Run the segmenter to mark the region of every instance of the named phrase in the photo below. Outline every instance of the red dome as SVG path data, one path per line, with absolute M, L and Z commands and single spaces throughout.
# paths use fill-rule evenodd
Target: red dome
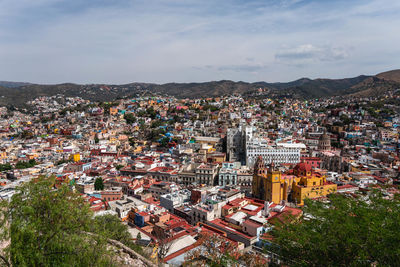
M 304 163 L 300 163 L 296 165 L 294 169 L 297 171 L 302 172 L 311 172 L 312 168 L 311 165 L 307 164 L 303 162 Z

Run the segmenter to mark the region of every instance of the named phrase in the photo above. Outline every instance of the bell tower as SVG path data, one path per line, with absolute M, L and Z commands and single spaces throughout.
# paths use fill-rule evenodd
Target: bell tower
M 252 193 L 254 197 L 262 199 L 264 198 L 264 187 L 263 189 L 265 182 L 262 180 L 266 178 L 266 174 L 265 165 L 263 158 L 259 156 L 256 161 L 254 167 L 253 179 L 252 184 Z
M 280 171 L 275 169 L 275 166 L 273 162 L 272 162 L 269 167 L 268 169 L 266 183 L 266 189 L 265 200 L 274 202 L 274 203 L 278 204 L 282 200 L 283 188 L 281 185 L 281 173 Z

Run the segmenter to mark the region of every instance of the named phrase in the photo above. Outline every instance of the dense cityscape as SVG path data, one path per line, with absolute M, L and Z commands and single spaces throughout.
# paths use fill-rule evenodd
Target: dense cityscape
M 0 129 L 1 143 L 1 181 L 0 198 L 7 201 L 12 199 L 17 187 L 41 177 L 54 177 L 53 188 L 64 185 L 81 196 L 95 216 L 113 215 L 126 227 L 135 245 L 136 254 L 121 256 L 127 265 L 167 264 L 178 267 L 196 256 L 196 252 L 204 250 L 208 239 L 214 237 L 229 245 L 230 252 L 240 264 L 255 266 L 280 261 L 279 256 L 268 247 L 275 242 L 271 231 L 280 224 L 289 224 L 306 216 L 303 207 L 308 200 L 330 203 L 330 195 L 344 195 L 349 198 L 365 198 L 377 189 L 387 199 L 392 199 L 399 191 L 399 132 L 400 118 L 399 107 L 400 95 L 398 90 L 373 98 L 347 98 L 337 97 L 309 100 L 283 98 L 271 100 L 260 87 L 253 95 L 235 95 L 212 98 L 184 99 L 147 93 L 140 96 L 107 102 L 93 102 L 77 97 L 54 96 L 37 98 L 29 102 L 30 110 L 2 107 Z M 149 262 L 139 258 L 138 254 L 144 255 Z
M 333 267 L 400 267 L 400 24 L 400 1 L 386 0 L 201 0 L 0 0 L 0 267 Z

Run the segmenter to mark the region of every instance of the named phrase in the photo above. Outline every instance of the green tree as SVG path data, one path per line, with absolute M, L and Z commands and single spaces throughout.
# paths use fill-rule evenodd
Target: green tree
M 10 163 L 5 163 L 7 164 L 0 164 L 0 172 L 10 170 L 12 169 L 12 167 Z
M 131 137 L 130 136 L 128 140 L 130 145 L 130 146 L 134 147 L 135 145 L 135 138 Z
M 97 177 L 99 178 L 96 178 L 94 186 L 95 190 L 102 190 L 104 189 L 104 185 L 103 180 L 101 177 Z
M 117 170 L 119 170 L 123 168 L 124 166 L 125 165 L 118 164 L 116 167 Z
M 161 126 L 163 126 L 163 122 L 159 120 L 156 120 L 152 122 L 150 126 L 150 128 L 157 128 Z
M 140 110 L 136 112 L 137 116 L 140 117 L 145 117 L 146 115 L 146 111 L 142 110 Z
M 138 252 L 142 254 L 142 247 L 136 245 L 132 238 L 132 237 L 128 230 L 128 225 L 122 224 L 118 217 L 108 214 L 109 215 L 97 216 L 94 218 L 94 222 L 92 226 L 92 232 L 99 234 L 103 236 L 107 236 L 108 238 L 113 239 L 119 241 L 125 245 Z
M 127 124 L 131 124 L 136 122 L 137 119 L 136 118 L 132 113 L 128 113 L 124 115 L 124 119 L 125 119 Z
M 157 115 L 157 112 L 153 109 L 155 108 L 151 107 L 147 109 L 146 112 L 149 118 L 150 117 L 151 119 L 155 119 Z
M 112 253 L 107 247 L 107 236 L 100 234 L 91 235 L 87 234 L 93 224 L 93 216 L 88 204 L 78 194 L 71 191 L 67 184 L 63 184 L 55 190 L 54 185 L 55 181 L 54 177 L 47 178 L 41 177 L 18 187 L 10 202 L 2 202 L 1 213 L 1 239 L 11 241 L 8 246 L 3 252 L 4 260 L 8 259 L 13 266 L 113 266 Z
M 238 258 L 239 254 L 236 248 L 233 244 L 222 237 L 215 234 L 200 234 L 198 241 L 203 245 L 199 248 L 192 250 L 186 254 L 185 259 L 183 266 L 213 266 L 217 267 L 239 266 Z M 242 266 L 255 266 L 257 265 L 248 265 Z
M 340 120 L 342 121 L 344 125 L 347 125 L 351 123 L 352 121 L 348 116 L 343 114 L 343 115 L 340 116 Z
M 72 160 L 68 159 L 69 160 L 65 159 L 62 159 L 58 161 L 57 160 L 56 165 L 60 165 L 66 163 L 72 162 Z
M 329 196 L 329 204 L 318 201 L 305 200 L 303 218 L 291 224 L 282 224 L 275 227 L 272 233 L 275 238 L 272 250 L 281 255 L 286 264 L 293 266 L 370 266 L 374 265 L 383 266 L 400 266 L 400 236 L 399 232 L 400 210 L 400 202 L 398 194 L 393 200 L 385 199 L 378 193 L 374 192 L 365 200 L 363 195 L 356 198 L 336 194 Z
M 161 139 L 160 142 L 160 146 L 166 148 L 167 148 L 169 143 L 169 138 L 167 137 L 165 137 Z
M 158 141 L 159 139 L 165 137 L 163 136 L 166 132 L 165 129 L 159 128 L 157 129 L 153 129 L 149 130 L 148 134 L 147 135 L 148 140 L 150 140 L 154 142 Z
M 23 169 L 32 167 L 36 165 L 38 163 L 33 159 L 32 159 L 28 161 L 18 161 L 15 166 L 16 169 Z

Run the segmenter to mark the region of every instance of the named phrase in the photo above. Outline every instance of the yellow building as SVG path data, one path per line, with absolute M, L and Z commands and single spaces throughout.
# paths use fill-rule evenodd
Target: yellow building
M 120 142 L 117 142 L 117 138 L 114 136 L 109 136 L 109 143 L 112 144 L 117 144 Z
M 211 115 L 211 120 L 215 120 L 214 121 L 218 120 L 219 117 L 218 114 L 215 114 Z
M 80 154 L 78 153 L 74 154 L 73 155 L 72 153 L 71 158 L 74 162 L 76 162 L 80 161 Z
M 306 198 L 313 198 L 322 197 L 337 191 L 337 185 L 333 183 L 327 182 L 325 177 L 318 173 L 313 172 L 311 166 L 304 163 L 301 163 L 296 166 L 289 175 L 282 175 L 282 173 L 274 168 L 273 162 L 267 170 L 263 160 L 260 156 L 255 163 L 253 176 L 252 191 L 254 197 L 276 203 L 280 203 L 283 201 L 293 202 L 299 205 L 303 205 Z
M 6 151 L 0 151 L 0 160 L 5 159 L 7 158 L 7 154 Z
M 224 153 L 209 153 L 207 156 L 207 158 L 211 160 L 212 163 L 217 163 L 221 164 L 226 161 L 226 154 Z
M 337 191 L 337 185 L 331 182 L 326 181 L 326 177 L 319 174 L 313 172 L 311 166 L 304 163 L 299 163 L 293 171 L 296 178 L 294 179 L 297 180 L 293 183 L 291 197 L 293 201 L 300 205 L 304 205 L 304 199 L 309 198 L 315 198 L 327 196 L 328 194 L 333 193 Z
M 38 154 L 34 153 L 28 153 L 30 154 L 26 154 L 27 159 L 30 160 L 34 159 L 38 157 Z
M 143 151 L 143 146 L 136 146 L 138 147 L 134 147 L 134 151 L 135 153 L 139 153 Z
M 266 200 L 270 202 L 279 203 L 283 200 L 288 200 L 284 195 L 284 186 L 288 186 L 282 178 L 281 172 L 274 170 L 273 163 L 267 171 L 264 162 L 261 156 L 257 158 L 254 168 L 254 172 L 253 177 L 252 188 L 253 196 L 260 199 Z

